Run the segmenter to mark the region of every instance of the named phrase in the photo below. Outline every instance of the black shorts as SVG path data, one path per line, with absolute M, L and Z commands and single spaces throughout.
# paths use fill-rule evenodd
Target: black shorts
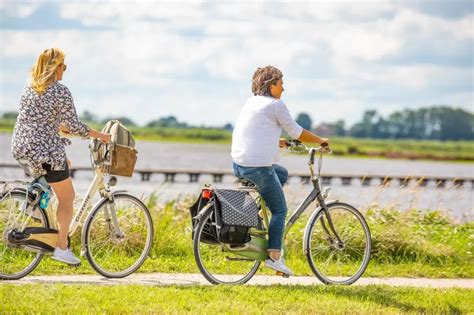
M 46 176 L 45 174 L 44 176 L 47 182 L 50 183 L 54 183 L 63 181 L 70 177 L 70 174 L 68 165 L 66 162 L 66 169 L 64 170 L 51 170 L 51 165 L 43 162 L 42 166 L 47 172 Z

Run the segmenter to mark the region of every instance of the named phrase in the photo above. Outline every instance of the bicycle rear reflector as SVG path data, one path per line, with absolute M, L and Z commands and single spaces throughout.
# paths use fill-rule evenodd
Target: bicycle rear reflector
M 202 189 L 202 198 L 205 199 L 210 199 L 213 195 L 213 194 L 212 190 L 208 190 L 204 189 L 203 191 Z

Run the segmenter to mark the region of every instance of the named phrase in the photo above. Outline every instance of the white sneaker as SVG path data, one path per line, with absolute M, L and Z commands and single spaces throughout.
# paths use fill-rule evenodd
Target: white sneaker
M 67 264 L 76 266 L 81 264 L 81 260 L 75 256 L 69 248 L 67 248 L 64 250 L 58 247 L 55 249 L 51 258 L 53 259 Z
M 267 258 L 265 261 L 265 266 L 280 272 L 284 273 L 284 274 L 289 276 L 293 276 L 294 274 L 285 264 L 284 258 L 282 257 L 281 257 L 277 260 L 272 260 L 271 258 Z

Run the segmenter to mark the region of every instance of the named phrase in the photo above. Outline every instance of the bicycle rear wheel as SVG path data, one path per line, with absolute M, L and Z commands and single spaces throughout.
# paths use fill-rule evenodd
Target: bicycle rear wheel
M 316 277 L 326 284 L 343 284 L 348 285 L 353 283 L 359 279 L 366 269 L 370 259 L 371 245 L 371 239 L 369 227 L 361 213 L 353 207 L 344 203 L 333 203 L 328 206 L 328 211 L 336 230 L 343 244 L 338 244 L 331 231 L 324 211 L 321 210 L 313 216 L 308 223 L 307 229 L 304 242 L 305 246 L 305 253 L 309 264 Z
M 213 229 L 206 228 L 215 221 L 213 209 L 209 209 L 203 216 L 198 223 L 194 232 L 193 245 L 195 259 L 198 267 L 203 276 L 212 284 L 243 284 L 249 281 L 257 271 L 260 265 L 260 261 L 249 258 L 239 255 L 235 252 L 225 250 L 224 244 L 208 242 L 210 238 L 218 239 Z M 213 237 L 208 233 L 214 233 Z
M 86 249 L 86 257 L 93 268 L 102 275 L 109 278 L 120 278 L 125 277 L 136 271 L 145 261 L 151 249 L 153 237 L 153 225 L 151 216 L 146 206 L 137 198 L 131 195 L 122 193 L 114 195 L 114 202 L 110 203 L 108 199 L 104 199 L 91 213 L 86 221 L 84 229 L 84 245 Z M 116 217 L 117 226 L 113 217 L 114 212 Z
M 15 228 L 20 229 L 22 224 L 26 222 L 26 227 L 49 227 L 49 222 L 46 213 L 40 207 L 36 206 L 34 210 L 34 216 L 29 218 L 25 210 L 27 203 L 32 202 L 32 198 L 23 191 L 14 191 L 4 193 L 0 198 L 0 280 L 16 280 L 24 277 L 34 270 L 41 261 L 43 254 L 26 250 L 21 248 L 12 247 L 7 240 L 7 234 L 10 230 Z

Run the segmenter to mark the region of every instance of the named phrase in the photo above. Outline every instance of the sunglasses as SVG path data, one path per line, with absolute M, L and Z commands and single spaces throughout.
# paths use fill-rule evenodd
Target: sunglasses
M 66 71 L 67 67 L 67 65 L 65 64 L 63 64 L 63 72 Z

